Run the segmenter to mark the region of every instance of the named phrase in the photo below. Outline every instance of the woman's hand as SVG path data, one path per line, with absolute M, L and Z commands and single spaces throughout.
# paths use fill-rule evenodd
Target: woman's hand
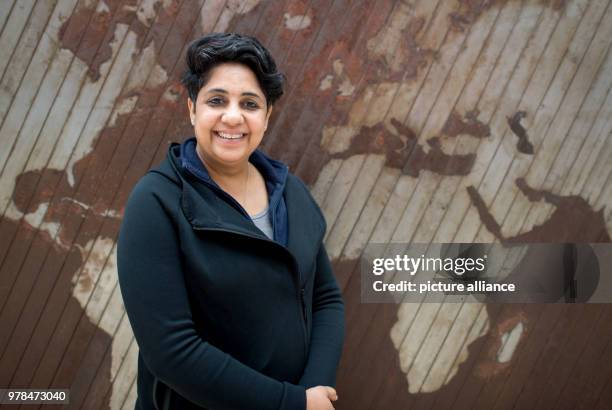
M 327 386 L 316 386 L 306 390 L 306 400 L 307 410 L 333 410 L 334 408 L 331 402 L 337 400 L 338 398 L 337 394 L 334 388 Z

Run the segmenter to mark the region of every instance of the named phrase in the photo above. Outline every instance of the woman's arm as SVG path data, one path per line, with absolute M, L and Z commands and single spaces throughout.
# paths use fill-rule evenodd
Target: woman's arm
M 344 305 L 341 293 L 334 276 L 327 252 L 322 244 L 317 256 L 312 308 L 312 327 L 310 349 L 307 365 L 301 378 L 299 384 L 307 388 L 318 385 L 335 386 L 336 372 L 341 354 L 344 336 Z
M 200 406 L 217 409 L 306 409 L 306 395 L 303 387 L 279 381 L 261 374 L 201 339 L 195 329 L 182 270 L 181 257 L 176 230 L 154 187 L 161 182 L 155 176 L 147 175 L 135 188 L 128 201 L 118 243 L 118 268 L 120 285 L 126 309 L 143 359 L 154 375 L 181 395 Z

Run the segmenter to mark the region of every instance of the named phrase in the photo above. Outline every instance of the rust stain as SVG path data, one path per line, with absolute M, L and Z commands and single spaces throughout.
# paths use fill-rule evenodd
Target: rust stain
M 518 137 L 518 141 L 516 147 L 519 152 L 527 154 L 533 155 L 534 151 L 534 146 L 530 143 L 529 138 L 525 129 L 520 123 L 523 118 L 527 115 L 525 111 L 518 111 L 511 117 L 507 117 L 507 121 L 510 128 L 514 134 Z
M 472 169 L 475 159 L 475 154 L 455 155 L 450 155 L 443 152 L 441 148 L 439 137 L 430 138 L 427 142 L 430 148 L 427 153 L 422 146 L 417 143 L 417 138 L 413 130 L 407 126 L 400 123 L 398 120 L 392 119 L 391 122 L 396 128 L 400 134 L 405 136 L 412 144 L 410 157 L 403 167 L 403 173 L 410 175 L 417 178 L 421 170 L 426 170 L 443 175 L 467 175 Z
M 424 27 L 426 20 L 422 17 L 410 18 L 406 17 L 396 24 L 404 27 L 397 31 L 392 23 L 389 27 L 385 26 L 368 42 L 368 53 L 370 61 L 376 62 L 376 77 L 394 81 L 407 80 L 415 78 L 420 70 L 435 56 L 435 51 L 423 48 L 417 40 L 418 35 Z M 396 40 L 400 43 L 395 44 Z
M 471 25 L 485 12 L 497 6 L 500 7 L 510 2 L 523 3 L 516 0 L 458 0 L 458 5 L 457 9 L 448 15 L 452 30 L 457 31 L 465 31 L 467 26 Z M 543 7 L 547 7 L 559 12 L 565 9 L 567 0 L 528 0 L 527 3 L 539 4 Z
M 427 152 L 419 142 L 414 130 L 395 119 L 391 119 L 391 123 L 397 130 L 399 135 L 392 134 L 383 124 L 377 124 L 371 127 L 362 127 L 361 131 L 355 136 L 351 142 L 349 149 L 343 152 L 331 155 L 330 158 L 339 158 L 344 159 L 357 154 L 383 154 L 386 158 L 385 165 L 394 168 L 401 169 L 403 173 L 417 178 L 422 170 L 426 170 L 443 175 L 465 175 L 469 173 L 475 161 L 475 154 L 457 155 L 450 155 L 443 152 L 438 137 L 430 138 L 427 142 L 430 148 Z
M 504 334 L 511 332 L 519 323 L 523 323 L 523 330 L 518 341 L 516 349 L 518 350 L 530 333 L 529 326 L 531 311 L 525 311 L 521 305 L 507 305 L 506 310 L 503 314 L 498 317 L 491 317 L 492 321 L 488 334 L 482 338 L 485 344 L 479 355 L 479 359 L 474 371 L 476 376 L 483 380 L 489 381 L 495 377 L 503 377 L 512 366 L 515 361 L 500 362 L 498 359 L 498 353 L 503 343 L 503 338 Z M 513 356 L 518 353 L 515 351 Z
M 490 129 L 488 125 L 483 123 L 477 119 L 479 111 L 476 109 L 466 113 L 463 119 L 456 111 L 452 112 L 446 122 L 442 130 L 443 134 L 450 137 L 456 137 L 463 134 L 470 135 L 477 138 L 484 138 L 490 136 Z
M 87 64 L 89 77 L 95 82 L 100 78 L 100 66 L 112 57 L 111 45 L 117 24 L 130 25 L 130 30 L 137 34 L 140 40 L 140 48 L 148 30 L 148 26 L 153 22 L 152 17 L 143 15 L 143 7 L 138 8 L 137 0 L 105 0 L 105 7 L 99 7 L 98 2 L 86 2 L 78 6 L 76 10 L 62 25 L 59 32 L 59 41 L 62 48 L 70 50 L 77 57 Z M 169 4 L 167 8 L 162 10 L 162 2 L 158 1 L 153 4 L 153 11 L 163 19 L 164 15 L 171 17 L 177 13 L 177 6 L 174 1 Z
M 473 204 L 476 208 L 485 227 L 502 242 L 510 243 L 515 242 L 519 243 L 542 242 L 562 243 L 566 242 L 589 243 L 612 242 L 607 229 L 602 209 L 595 211 L 585 199 L 577 195 L 565 196 L 557 195 L 545 190 L 537 190 L 528 186 L 524 178 L 519 178 L 514 182 L 530 202 L 544 201 L 555 206 L 555 209 L 548 220 L 539 225 L 534 226 L 531 230 L 512 237 L 505 237 L 501 231 L 500 225 L 490 213 L 478 191 L 473 186 L 467 187 L 467 191 Z

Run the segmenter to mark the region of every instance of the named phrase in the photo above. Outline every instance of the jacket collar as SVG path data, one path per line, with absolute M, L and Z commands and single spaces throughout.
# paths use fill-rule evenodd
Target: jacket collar
M 269 195 L 269 201 L 271 209 L 275 206 L 282 194 L 286 181 L 288 173 L 288 167 L 284 164 L 269 157 L 257 148 L 248 159 L 263 175 Z M 184 141 L 180 146 L 180 163 L 182 168 L 205 183 L 210 185 L 214 189 L 220 190 L 220 188 L 210 176 L 205 166 L 203 165 L 196 152 L 197 138 L 193 137 Z
M 215 230 L 222 230 L 270 241 L 266 236 L 257 229 L 251 221 L 244 217 L 238 209 L 227 201 L 212 188 L 190 173 L 185 171 L 181 165 L 179 144 L 172 144 L 169 149 L 167 160 L 155 171 L 164 175 L 182 187 L 181 207 L 186 218 L 194 229 Z M 305 271 L 316 258 L 316 253 L 325 233 L 325 222 L 318 208 L 303 185 L 293 176 L 287 174 L 286 181 L 281 192 L 287 205 L 288 229 L 288 239 L 286 247 L 295 258 L 301 271 Z

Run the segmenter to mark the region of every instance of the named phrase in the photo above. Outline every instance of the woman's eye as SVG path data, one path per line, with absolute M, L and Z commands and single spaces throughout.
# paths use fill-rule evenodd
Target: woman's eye
M 254 110 L 259 108 L 259 106 L 256 102 L 252 101 L 246 101 L 244 104 L 244 105 L 247 109 Z
M 217 106 L 223 104 L 223 99 L 218 97 L 215 97 L 208 100 L 207 103 L 212 106 Z

